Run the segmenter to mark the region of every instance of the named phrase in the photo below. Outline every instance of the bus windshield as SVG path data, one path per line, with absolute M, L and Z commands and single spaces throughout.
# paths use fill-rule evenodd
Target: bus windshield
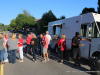
M 97 28 L 98 25 L 99 31 L 100 29 L 100 22 L 97 22 L 97 25 L 96 27 L 96 23 L 93 23 L 92 27 L 93 29 L 93 36 L 91 37 L 95 38 L 99 38 L 100 37 L 99 32 Z

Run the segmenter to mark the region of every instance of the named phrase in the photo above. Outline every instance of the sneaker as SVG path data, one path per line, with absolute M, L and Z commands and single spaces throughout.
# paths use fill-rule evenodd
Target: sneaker
M 37 63 L 37 61 L 34 62 Z
M 48 61 L 44 60 L 41 62 L 45 63 Z
M 34 62 L 34 59 L 33 60 Z
M 49 59 L 46 60 L 49 61 Z
M 63 62 L 60 62 L 60 64 L 63 64 Z
M 8 62 L 8 59 L 7 59 L 3 62 Z
M 22 60 L 18 62 L 23 62 L 23 60 Z

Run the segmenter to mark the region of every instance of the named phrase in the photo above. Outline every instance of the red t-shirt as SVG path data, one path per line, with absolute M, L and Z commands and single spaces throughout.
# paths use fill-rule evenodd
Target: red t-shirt
M 29 37 L 26 38 L 27 44 L 30 44 L 31 40 L 31 38 Z
M 66 50 L 66 40 L 62 39 L 61 38 L 58 42 L 58 46 L 62 45 L 61 46 L 61 50 L 63 51 Z
M 22 44 L 18 44 L 18 47 L 22 47 L 23 45 L 23 40 L 22 38 L 17 41 L 21 43 L 22 43 Z

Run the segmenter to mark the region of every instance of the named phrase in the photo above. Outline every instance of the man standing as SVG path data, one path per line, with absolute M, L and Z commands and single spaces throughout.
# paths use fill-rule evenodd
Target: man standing
M 79 32 L 76 32 L 75 35 L 76 36 L 72 38 L 72 50 L 74 62 L 74 66 L 77 66 L 78 63 L 78 66 L 81 66 L 79 61 L 81 58 L 81 52 L 79 46 L 82 46 L 84 44 L 80 44 L 80 41 L 83 40 L 84 41 L 89 39 L 84 39 L 79 37 L 80 33 L 79 35 Z
M 43 62 L 47 63 L 45 62 L 49 61 L 47 49 L 48 49 L 48 45 L 49 41 L 47 37 L 46 38 L 46 34 L 43 34 L 44 38 L 43 45 L 43 52 L 44 60 L 41 62 L 45 63 Z M 46 57 L 47 55 L 47 59 L 46 61 Z
M 43 36 L 44 35 L 40 34 L 40 55 L 43 56 Z
M 29 33 L 28 36 L 26 39 L 27 45 L 27 49 L 26 53 L 27 55 L 30 50 L 30 44 L 31 40 L 30 35 Z
M 49 36 L 49 32 L 47 30 L 46 33 L 46 37 L 47 37 L 49 41 L 48 48 L 48 55 L 50 58 L 50 52 L 51 48 L 50 41 L 52 40 L 50 34 Z

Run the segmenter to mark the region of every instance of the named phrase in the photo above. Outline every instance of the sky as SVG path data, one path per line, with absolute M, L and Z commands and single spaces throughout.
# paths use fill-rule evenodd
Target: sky
M 97 11 L 98 3 L 97 5 L 98 1 L 99 0 L 0 0 L 0 23 L 2 23 L 6 25 L 9 25 L 11 20 L 16 18 L 18 14 L 23 13 L 22 10 L 26 10 L 33 16 L 37 19 L 40 19 L 42 17 L 43 13 L 50 11 L 48 10 L 52 10 L 52 11 L 57 18 L 60 18 L 63 14 L 66 18 L 76 16 L 80 14 L 82 12 L 83 8 L 87 7 L 90 8 L 90 7 L 95 8 L 96 12 Z

